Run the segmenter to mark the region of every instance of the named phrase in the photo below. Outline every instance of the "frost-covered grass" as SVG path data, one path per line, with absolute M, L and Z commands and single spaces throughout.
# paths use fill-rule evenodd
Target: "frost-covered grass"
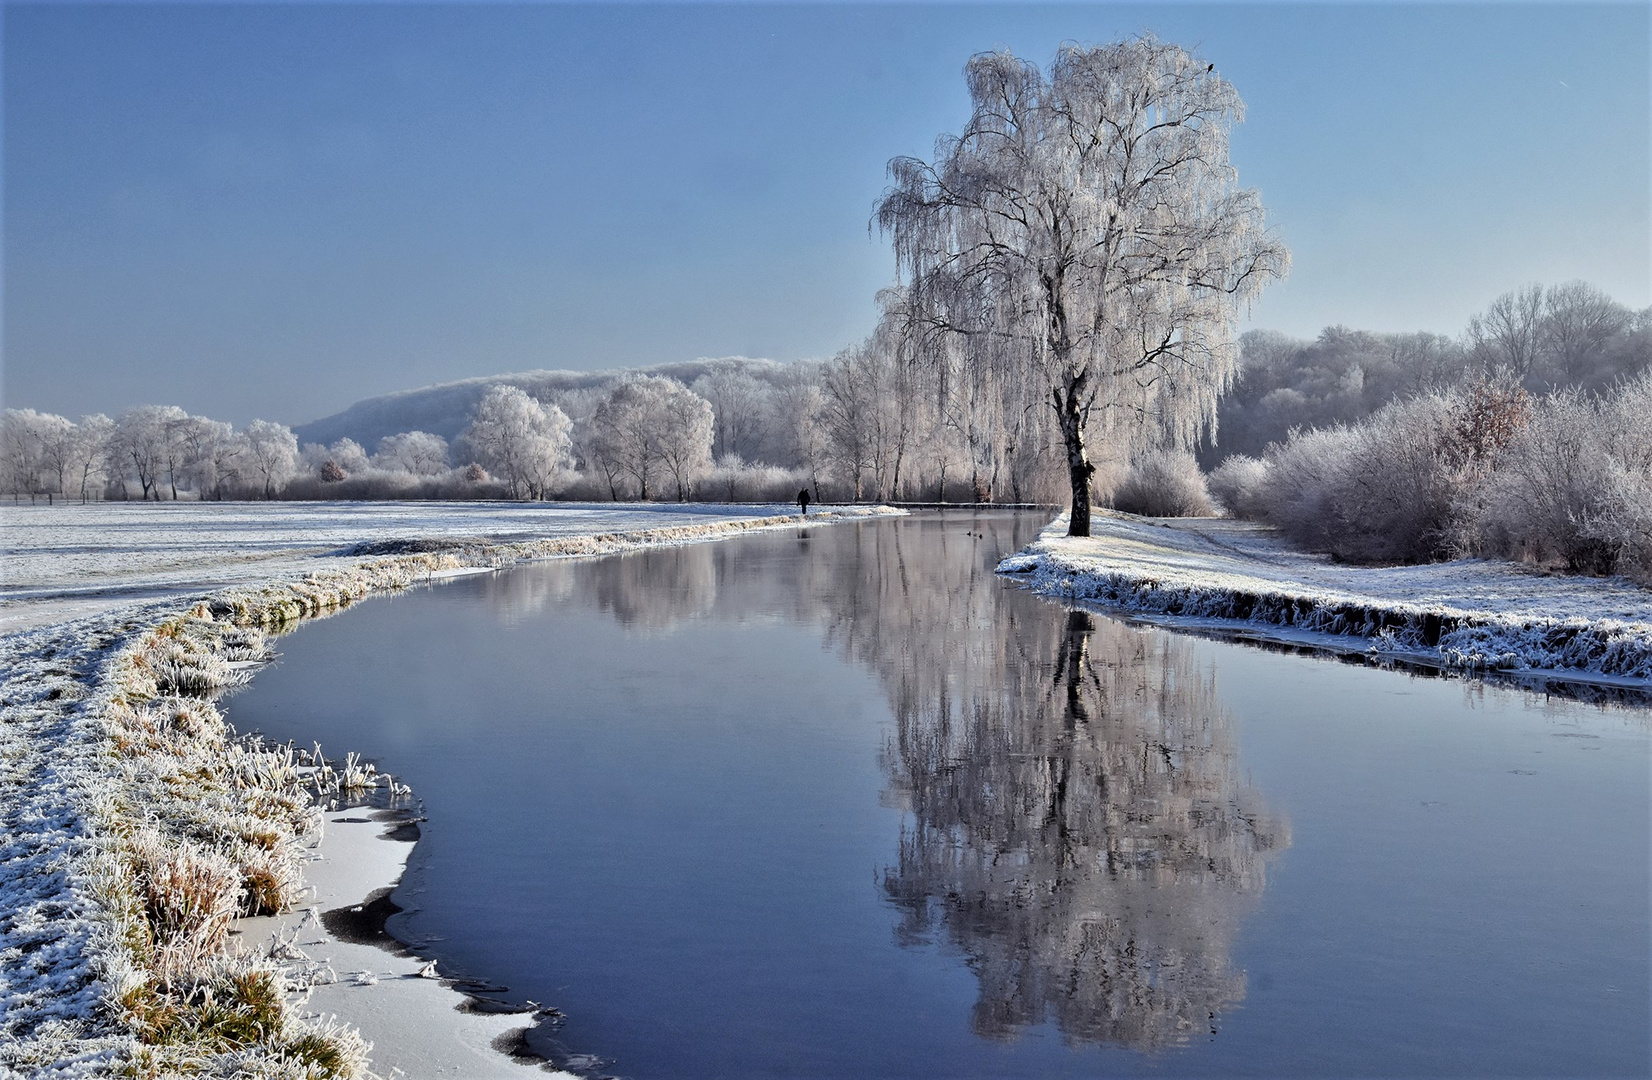
M 1065 537 L 1066 518 L 1058 519 L 1025 551 L 1001 561 L 999 573 L 1023 577 L 1036 591 L 1146 614 L 1335 635 L 1381 655 L 1422 660 L 1455 669 L 1525 672 L 1652 686 L 1652 591 L 1623 579 L 1550 575 L 1521 564 L 1495 560 L 1463 560 L 1414 566 L 1366 567 L 1344 565 L 1291 548 L 1269 528 L 1225 519 L 1161 520 L 1097 511 L 1090 539 Z
M 146 561 L 128 537 L 128 576 L 102 568 L 116 590 L 139 578 L 175 594 L 169 600 L 114 604 L 95 616 L 0 636 L 0 1075 L 356 1077 L 365 1074 L 367 1048 L 351 1029 L 302 1014 L 304 985 L 277 958 L 240 953 L 228 933 L 235 917 L 291 908 L 303 891 L 300 850 L 318 825 L 316 798 L 332 791 L 384 781 L 348 758 L 341 769 L 233 735 L 211 699 L 267 655 L 266 633 L 435 576 L 534 558 L 593 555 L 797 524 L 795 515 L 761 516 L 744 507 L 613 509 L 492 508 L 493 517 L 438 521 L 440 508 L 403 508 L 402 515 L 366 514 L 378 526 L 316 540 L 299 526 L 312 507 L 181 507 L 147 508 L 126 523 L 136 529 L 202 533 L 176 576 Z M 190 596 L 190 583 L 235 561 L 235 549 L 221 534 L 239 523 L 282 555 L 257 558 L 264 581 Z M 73 527 L 36 514 L 32 541 L 37 578 L 51 578 L 44 531 Z M 470 527 L 505 517 L 518 527 L 503 541 L 476 539 Z M 73 519 L 89 530 L 108 529 L 124 505 Z M 819 515 L 824 521 L 892 511 L 858 507 Z M 79 547 L 109 546 L 107 537 L 79 536 Z M 601 532 L 603 524 L 664 526 Z M 49 604 L 50 580 L 30 585 Z M 318 547 L 336 553 L 319 560 L 305 553 Z

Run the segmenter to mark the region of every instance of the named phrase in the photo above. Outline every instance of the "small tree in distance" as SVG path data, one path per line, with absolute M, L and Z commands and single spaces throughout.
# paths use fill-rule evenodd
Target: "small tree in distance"
M 611 491 L 617 491 L 617 481 L 623 477 L 635 483 L 638 498 L 647 501 L 655 491 L 655 478 L 671 478 L 679 500 L 685 500 L 692 494 L 694 482 L 710 470 L 714 422 L 711 404 L 675 380 L 657 376 L 643 376 L 622 381 L 592 413 L 585 445 L 592 464 L 608 478 Z
M 473 450 L 475 461 L 506 484 L 513 498 L 544 499 L 561 482 L 570 464 L 570 421 L 559 407 L 540 403 L 518 387 L 500 384 L 489 389 L 475 408 L 471 423 L 460 438 Z
M 293 433 L 286 426 L 263 420 L 253 420 L 241 434 L 246 447 L 246 457 L 253 473 L 262 483 L 264 499 L 274 499 L 276 492 L 294 475 L 298 462 L 298 446 Z

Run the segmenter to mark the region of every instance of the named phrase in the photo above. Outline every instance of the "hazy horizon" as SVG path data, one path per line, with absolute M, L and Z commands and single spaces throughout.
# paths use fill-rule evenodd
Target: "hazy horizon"
M 1649 305 L 1649 13 L 1645 5 L 671 6 L 6 5 L 3 404 L 74 415 L 163 401 L 241 424 L 257 416 L 294 424 L 330 415 L 365 397 L 465 378 L 536 369 L 597 370 L 739 354 L 785 361 L 829 356 L 872 329 L 875 291 L 894 280 L 889 244 L 867 228 L 891 156 L 922 155 L 968 117 L 962 67 L 970 53 L 1002 46 L 1046 64 L 1062 41 L 1100 42 L 1147 30 L 1201 52 L 1238 87 L 1250 114 L 1233 135 L 1233 160 L 1296 258 L 1290 279 L 1269 289 L 1246 324 L 1310 338 L 1326 325 L 1453 334 L 1499 293 L 1533 281 L 1587 280 L 1636 309 Z

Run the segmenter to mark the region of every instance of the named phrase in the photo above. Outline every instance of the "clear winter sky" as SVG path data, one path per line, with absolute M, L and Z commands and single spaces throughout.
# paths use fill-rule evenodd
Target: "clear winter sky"
M 369 395 L 463 377 L 537 368 L 587 369 L 736 354 L 787 359 L 828 356 L 872 328 L 875 290 L 893 280 L 892 256 L 867 224 L 892 155 L 929 155 L 938 132 L 956 130 L 968 114 L 961 69 L 970 53 L 1002 46 L 1047 63 L 1063 40 L 1097 43 L 1144 30 L 1201 52 L 1240 89 L 1250 116 L 1233 134 L 1233 159 L 1296 257 L 1292 275 L 1255 306 L 1251 323 L 1310 337 L 1326 324 L 1453 333 L 1498 293 L 1529 281 L 1589 280 L 1637 308 L 1649 304 L 1649 5 L 831 5 L 6 5 L 4 9 L 4 404 L 76 415 L 160 401 L 242 424 L 256 416 L 298 424 Z

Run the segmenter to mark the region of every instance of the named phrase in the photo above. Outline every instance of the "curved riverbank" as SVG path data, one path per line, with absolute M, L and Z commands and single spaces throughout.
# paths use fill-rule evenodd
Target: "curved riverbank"
M 504 567 L 528 559 L 606 554 L 641 547 L 697 542 L 759 529 L 796 527 L 794 515 L 767 515 L 644 530 L 491 541 L 472 538 L 396 538 L 388 549 L 407 553 L 366 558 L 388 542 L 351 550 L 343 566 L 291 580 L 116 608 L 99 616 L 11 634 L 1 639 L 4 761 L 0 789 L 6 828 L 0 847 L 0 1070 L 95 1076 L 124 1065 L 142 1074 L 244 1071 L 275 1075 L 306 1067 L 331 1075 L 359 1075 L 365 1067 L 359 1037 L 340 1025 L 303 1018 L 270 958 L 237 955 L 228 946 L 233 916 L 299 904 L 309 837 L 319 824 L 316 792 L 353 784 L 350 776 L 308 768 L 290 751 L 234 738 L 211 702 L 212 694 L 249 676 L 248 664 L 267 654 L 262 635 L 440 575 Z M 894 511 L 855 507 L 810 516 L 821 523 Z
M 1491 673 L 1652 691 L 1652 592 L 1625 580 L 1549 575 L 1521 565 L 1491 560 L 1465 560 L 1416 566 L 1353 567 L 1291 549 L 1269 529 L 1225 519 L 1149 519 L 1097 510 L 1091 538 L 1067 538 L 1065 515 L 1050 525 L 1035 544 L 999 563 L 999 573 L 1021 579 L 1036 592 L 1141 616 L 1159 617 L 1167 626 L 1253 633 L 1279 641 L 1326 645 L 1391 660 L 1468 673 Z

